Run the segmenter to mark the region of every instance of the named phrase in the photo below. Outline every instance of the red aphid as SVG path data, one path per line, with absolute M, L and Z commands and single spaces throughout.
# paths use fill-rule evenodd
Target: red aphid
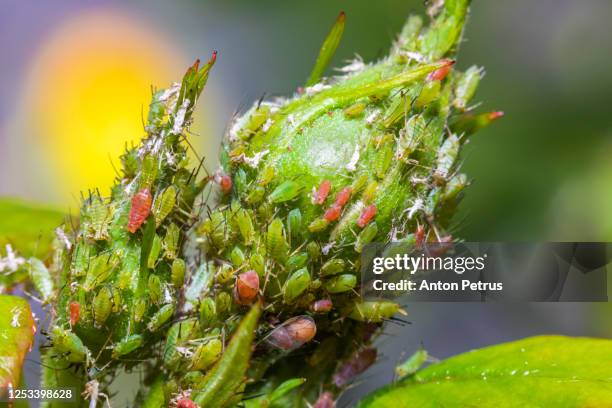
M 313 404 L 312 408 L 335 408 L 336 406 L 333 395 L 331 392 L 323 392 L 318 398 L 314 405 Z
M 360 228 L 364 228 L 366 225 L 370 223 L 375 216 L 377 212 L 377 208 L 375 204 L 372 204 L 364 209 L 360 215 L 360 216 L 357 221 L 357 224 Z
M 313 203 L 316 204 L 320 205 L 324 203 L 331 189 L 331 183 L 329 180 L 326 180 L 322 181 L 318 189 L 315 193 L 313 197 Z
M 127 228 L 129 232 L 134 233 L 139 229 L 149 215 L 151 210 L 152 200 L 152 196 L 149 188 L 145 187 L 133 196 L 129 215 Z
M 377 350 L 374 348 L 366 348 L 356 353 L 337 370 L 333 377 L 333 383 L 340 388 L 344 386 L 366 370 L 376 361 L 377 355 Z
M 259 276 L 253 269 L 240 274 L 236 279 L 234 290 L 234 300 L 241 305 L 248 305 L 253 303 L 257 296 L 259 289 Z
M 311 305 L 311 310 L 316 313 L 325 313 L 329 312 L 332 308 L 333 306 L 333 302 L 329 299 L 323 299 L 315 301 Z
M 454 66 L 455 61 L 447 59 L 442 61 L 446 64 L 445 65 L 438 69 L 432 72 L 428 75 L 427 79 L 431 81 L 442 80 L 447 76 L 452 68 L 453 64 Z
M 231 177 L 229 175 L 221 173 L 217 173 L 214 178 L 215 182 L 219 185 L 220 190 L 224 193 L 228 193 L 231 191 L 233 184 Z
M 336 199 L 335 204 L 341 207 L 343 207 L 349 200 L 352 193 L 352 188 L 350 187 L 345 187 L 336 195 Z
M 324 219 L 329 222 L 332 222 L 336 220 L 340 217 L 342 211 L 342 207 L 337 205 L 336 203 L 326 210 L 326 211 L 324 215 Z
M 80 306 L 78 302 L 74 301 L 69 303 L 69 317 L 70 325 L 73 326 L 79 321 L 80 313 Z
M 176 408 L 199 408 L 199 406 L 193 401 L 189 398 L 185 397 L 182 397 L 176 401 Z
M 417 249 L 421 249 L 425 240 L 425 230 L 424 226 L 420 225 L 418 225 L 416 230 L 415 233 L 415 245 Z
M 317 329 L 315 321 L 309 316 L 303 315 L 290 318 L 274 329 L 266 339 L 267 343 L 277 348 L 287 351 L 294 350 L 300 347 L 304 344 L 312 340 L 316 336 Z

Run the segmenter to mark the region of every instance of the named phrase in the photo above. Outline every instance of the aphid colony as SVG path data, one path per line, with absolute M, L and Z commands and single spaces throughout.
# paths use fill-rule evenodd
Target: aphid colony
M 196 170 L 188 171 L 185 147 L 180 142 L 216 55 L 200 70 L 198 61 L 188 70 L 181 85 L 156 93 L 150 108 L 146 140 L 122 156 L 123 172 L 108 200 L 93 192 L 84 201 L 79 229 L 72 232 L 71 246 L 60 248 L 53 271 L 59 290 L 46 360 L 48 385 L 62 385 L 62 368 L 77 364 L 84 381 L 98 380 L 103 390 L 115 366 L 131 367 L 146 358 L 152 386 L 139 392 L 139 402 L 152 406 L 211 407 L 272 405 L 331 407 L 344 388 L 376 361 L 377 351 L 370 344 L 378 328 L 400 310 L 399 305 L 389 300 L 363 299 L 359 296 L 360 254 L 370 242 L 402 241 L 420 246 L 429 241 L 449 241 L 449 223 L 468 179 L 458 171 L 458 155 L 470 134 L 500 116 L 498 112 L 474 115 L 468 106 L 483 72 L 475 66 L 462 73 L 455 69 L 454 57 L 467 11 L 467 0 L 448 1 L 428 28 L 419 17 L 410 18 L 388 57 L 375 64 L 351 63 L 340 77 L 322 79 L 322 74 L 337 46 L 346 18 L 341 14 L 324 44 L 308 84 L 291 99 L 259 102 L 231 124 L 222 149 L 220 170 L 197 182 Z M 195 220 L 192 211 L 194 200 L 207 182 L 216 195 Z M 44 279 L 39 279 L 50 300 L 55 296 Z

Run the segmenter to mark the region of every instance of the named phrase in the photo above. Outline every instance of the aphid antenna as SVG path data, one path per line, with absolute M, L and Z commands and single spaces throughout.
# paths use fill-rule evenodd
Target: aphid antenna
M 197 160 L 202 160 L 197 151 L 193 146 L 186 136 L 182 133 L 181 132 L 181 137 L 186 143 L 190 149 L 191 149 L 195 156 Z

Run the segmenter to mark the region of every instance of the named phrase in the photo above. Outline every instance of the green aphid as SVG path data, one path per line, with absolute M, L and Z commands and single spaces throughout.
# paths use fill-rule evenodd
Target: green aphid
M 70 270 L 73 277 L 84 276 L 88 270 L 92 247 L 84 241 L 79 241 L 75 246 Z
M 348 312 L 348 317 L 354 320 L 371 323 L 379 323 L 391 317 L 400 310 L 399 305 L 394 302 L 386 300 L 374 300 L 372 301 L 357 301 L 351 306 Z
M 232 250 L 230 254 L 230 259 L 234 267 L 238 268 L 243 265 L 246 261 L 246 257 L 243 251 L 239 246 L 235 246 Z
M 335 276 L 330 279 L 326 281 L 324 286 L 327 291 L 332 294 L 341 293 L 346 292 L 351 290 L 355 287 L 357 283 L 357 279 L 355 275 L 349 274 L 343 274 L 341 275 Z
M 89 291 L 102 284 L 109 278 L 114 270 L 120 262 L 120 258 L 114 254 L 102 254 L 93 258 L 90 263 L 88 271 L 83 284 L 83 290 Z
M 365 188 L 362 195 L 362 199 L 365 204 L 368 204 L 374 201 L 378 188 L 378 182 L 374 181 L 371 181 Z
M 173 315 L 175 311 L 175 304 L 166 304 L 159 309 L 151 318 L 147 326 L 147 329 L 152 332 L 159 330 L 162 326 L 170 320 Z
M 173 260 L 177 257 L 178 253 L 178 246 L 180 234 L 180 229 L 176 224 L 172 223 L 166 228 L 166 234 L 163 241 L 164 255 L 167 259 Z
M 276 174 L 275 168 L 273 166 L 269 165 L 269 166 L 264 167 L 257 179 L 257 184 L 264 187 L 270 183 L 274 178 Z
M 185 280 L 186 264 L 184 260 L 180 258 L 175 258 L 172 263 L 171 268 L 171 280 L 173 285 L 177 288 L 181 288 L 183 285 Z
M 462 111 L 467 110 L 467 105 L 474 95 L 477 89 L 482 76 L 483 70 L 476 66 L 471 66 L 468 70 L 459 77 L 455 89 L 455 98 L 453 101 L 453 106 Z
M 249 245 L 254 241 L 255 232 L 252 219 L 250 213 L 245 209 L 240 208 L 237 212 L 235 216 L 235 220 L 245 245 Z
M 468 180 L 466 174 L 460 173 L 452 177 L 449 181 L 444 188 L 442 196 L 442 201 L 448 201 L 455 200 L 459 194 L 463 191 L 468 184 Z
M 286 202 L 294 199 L 302 192 L 302 187 L 296 182 L 292 180 L 287 180 L 276 187 L 268 197 L 268 202 L 275 204 Z
M 200 324 L 203 329 L 211 327 L 213 323 L 217 321 L 217 307 L 216 303 L 214 299 L 209 297 L 205 297 L 201 302 L 199 308 L 199 318 Z
M 441 88 L 441 81 L 427 81 L 423 86 L 418 96 L 414 101 L 413 106 L 416 108 L 422 108 L 439 99 Z
M 294 272 L 286 281 L 284 285 L 282 290 L 283 296 L 285 303 L 291 304 L 310 287 L 311 279 L 309 272 L 305 267 Z
M 382 121 L 382 128 L 391 128 L 397 124 L 404 120 L 408 112 L 410 112 L 410 100 L 406 97 L 400 94 L 399 97 L 394 99 L 391 105 L 387 109 L 385 113 L 384 119 Z
M 287 241 L 285 237 L 283 224 L 280 219 L 277 218 L 272 221 L 268 227 L 266 238 L 266 246 L 267 252 L 275 261 L 283 263 L 288 256 L 289 248 Z
M 249 265 L 251 269 L 255 270 L 256 273 L 262 278 L 265 274 L 265 260 L 263 256 L 259 253 L 255 252 L 251 254 L 249 261 Z
M 452 168 L 456 161 L 461 144 L 459 138 L 452 133 L 443 143 L 438 151 L 437 162 L 437 166 L 434 173 L 434 177 L 438 182 L 445 183 L 449 176 Z
M 147 260 L 147 266 L 152 269 L 155 268 L 158 259 L 162 249 L 162 244 L 163 246 L 162 240 L 159 235 L 155 234 Z
M 303 225 L 302 216 L 301 212 L 299 208 L 294 208 L 288 213 L 287 218 L 287 223 L 289 231 L 289 235 L 293 241 L 296 239 L 302 234 L 302 229 Z
M 361 190 L 365 188 L 369 180 L 369 176 L 367 174 L 363 174 L 355 179 L 352 184 L 351 187 L 352 194 L 356 194 L 360 192 L 361 192 Z
M 67 361 L 75 363 L 85 363 L 87 366 L 91 360 L 91 352 L 83 343 L 79 336 L 71 331 L 62 329 L 58 326 L 54 326 L 51 333 L 51 339 L 54 349 L 63 355 Z
M 320 276 L 325 277 L 335 275 L 344 272 L 345 268 L 345 261 L 340 258 L 331 259 L 324 263 L 320 270 Z
M 389 167 L 392 163 L 395 151 L 393 145 L 389 143 L 384 143 L 378 150 L 376 154 L 376 158 L 374 164 L 374 169 L 376 176 L 380 179 L 384 178 L 387 174 Z
M 304 252 L 300 252 L 294 254 L 289 257 L 286 263 L 286 266 L 287 270 L 291 271 L 296 270 L 303 267 L 307 264 L 309 257 L 308 253 Z
M 120 157 L 123 173 L 124 176 L 129 179 L 133 178 L 136 174 L 139 168 L 139 159 L 138 154 L 136 149 L 128 149 L 126 144 L 126 149 L 124 153 Z
M 90 221 L 93 234 L 92 238 L 97 241 L 109 239 L 109 233 L 108 229 L 110 221 L 112 217 L 111 206 L 110 204 L 107 205 L 101 197 L 95 196 L 92 198 L 89 210 Z
M 366 104 L 362 102 L 358 102 L 344 109 L 344 115 L 348 118 L 355 118 L 362 115 L 366 107 Z
M 226 292 L 219 292 L 215 300 L 216 311 L 219 316 L 223 316 L 229 312 L 231 308 L 232 303 L 232 299 L 230 295 Z
M 96 295 L 93 300 L 93 314 L 95 325 L 98 327 L 102 327 L 108 318 L 112 310 L 113 298 L 110 287 L 105 286 L 100 289 Z
M 198 229 L 198 234 L 207 236 L 210 243 L 219 248 L 223 246 L 227 239 L 227 235 L 228 227 L 225 216 L 221 211 L 213 211 L 210 216 L 202 223 Z
M 230 264 L 224 263 L 218 268 L 216 275 L 216 281 L 220 284 L 225 284 L 233 280 L 234 275 L 236 271 Z
M 139 190 L 146 188 L 151 188 L 157 177 L 159 163 L 157 158 L 153 155 L 147 154 L 142 160 L 141 169 Z
M 146 313 L 147 309 L 147 302 L 143 299 L 138 299 L 134 302 L 133 311 L 133 318 L 135 322 L 139 322 L 143 321 L 145 313 Z
M 254 186 L 250 191 L 246 198 L 246 202 L 251 205 L 255 205 L 258 204 L 263 201 L 265 194 L 265 188 L 260 186 Z
M 112 357 L 116 359 L 120 357 L 124 356 L 136 350 L 142 346 L 144 342 L 143 336 L 139 334 L 134 334 L 126 337 L 112 347 Z
M 421 347 L 405 361 L 395 367 L 395 373 L 398 381 L 417 372 L 420 367 L 426 362 L 429 356 L 426 350 Z
M 156 226 L 160 226 L 161 224 L 172 211 L 176 203 L 177 191 L 176 186 L 170 185 L 156 196 L 153 206 L 152 211 L 155 218 Z
M 252 109 L 245 115 L 243 121 L 238 125 L 242 125 L 236 135 L 240 139 L 245 140 L 249 139 L 256 134 L 259 129 L 266 123 L 270 116 L 270 106 L 262 104 Z
M 323 218 L 319 218 L 314 220 L 308 225 L 308 230 L 313 233 L 320 232 L 324 230 L 329 226 L 329 222 Z
M 425 136 L 424 131 L 427 127 L 427 123 L 422 114 L 414 115 L 409 118 L 404 129 L 400 133 L 398 145 L 399 159 L 407 160 L 412 153 L 416 150 L 422 138 Z
M 165 366 L 173 370 L 177 369 L 182 357 L 181 353 L 177 349 L 177 347 L 181 347 L 196 334 L 197 324 L 197 319 L 188 319 L 183 321 L 173 324 L 167 332 L 166 341 L 162 354 L 162 359 Z
M 316 260 L 320 258 L 321 254 L 321 250 L 320 246 L 317 242 L 313 241 L 310 241 L 306 246 L 306 250 L 309 256 L 312 260 Z
M 378 227 L 376 222 L 372 222 L 366 226 L 359 234 L 356 239 L 354 247 L 356 252 L 361 253 L 364 246 L 372 241 L 376 236 L 378 232 Z
M 199 345 L 196 349 L 191 359 L 190 369 L 195 370 L 206 370 L 216 362 L 221 355 L 223 347 L 222 340 L 215 338 Z
M 161 279 L 156 274 L 150 274 L 148 280 L 147 285 L 149 297 L 154 304 L 160 304 L 163 299 L 163 287 Z
M 28 268 L 28 273 L 33 284 L 36 290 L 44 303 L 46 303 L 53 299 L 55 295 L 53 281 L 49 272 L 49 271 L 42 261 L 33 257 L 29 259 L 27 264 Z

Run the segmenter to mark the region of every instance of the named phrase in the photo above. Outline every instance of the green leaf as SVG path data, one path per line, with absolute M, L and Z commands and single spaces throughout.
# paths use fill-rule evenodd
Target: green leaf
M 63 222 L 65 218 L 65 214 L 57 210 L 50 208 L 29 203 L 19 199 L 11 198 L 0 198 L 0 247 L 3 248 L 6 244 L 10 244 L 21 255 L 25 257 L 35 256 L 44 259 L 51 249 L 51 244 L 53 237 L 54 229 Z
M 0 295 L 0 333 L 0 388 L 8 387 L 10 383 L 16 389 L 20 383 L 21 368 L 25 357 L 29 351 L 32 344 L 35 331 L 35 326 L 30 307 L 26 300 L 16 296 Z
M 585 338 L 574 338 L 559 336 L 538 336 L 464 353 L 428 367 L 398 383 L 382 388 L 364 399 L 358 406 L 371 408 L 382 407 L 477 407 L 481 408 L 492 407 L 498 408 L 511 407 L 595 407 L 612 406 L 612 340 Z

